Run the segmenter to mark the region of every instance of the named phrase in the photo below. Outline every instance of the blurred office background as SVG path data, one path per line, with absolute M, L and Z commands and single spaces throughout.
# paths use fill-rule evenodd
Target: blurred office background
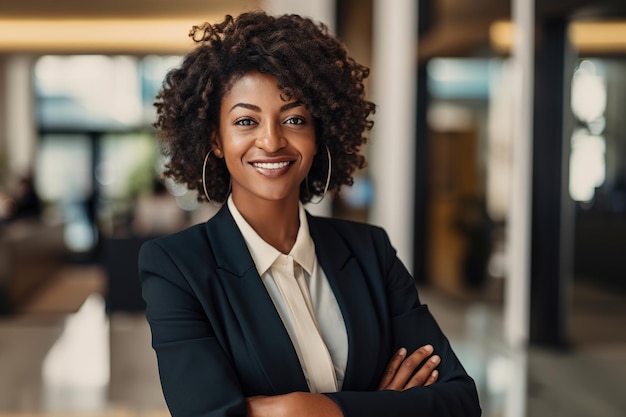
M 28 1 L 0 0 L 0 416 L 168 416 L 161 392 L 137 278 L 136 255 L 142 241 L 209 219 L 217 207 L 197 203 L 194 193 L 157 177 L 164 164 L 152 125 L 155 115 L 153 102 L 164 76 L 193 46 L 187 35 L 190 26 L 259 7 L 276 12 L 298 12 L 323 21 L 346 42 L 353 57 L 373 69 L 368 84 L 370 98 L 377 102 L 376 126 L 365 150 L 371 164 L 356 176 L 354 185 L 311 209 L 317 213 L 381 224 L 388 230 L 401 258 L 414 273 L 422 300 L 428 303 L 478 386 L 485 416 L 623 416 L 626 409 L 626 255 L 626 4 L 621 0 L 405 0 L 242 0 Z

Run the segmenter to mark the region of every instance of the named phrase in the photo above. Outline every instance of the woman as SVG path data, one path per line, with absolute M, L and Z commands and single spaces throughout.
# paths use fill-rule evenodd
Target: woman
M 226 203 L 210 221 L 144 245 L 139 258 L 142 286 L 165 398 L 173 416 L 454 416 L 473 416 L 481 414 L 474 383 L 466 373 L 425 305 L 421 305 L 411 276 L 397 258 L 384 231 L 373 226 L 310 216 L 301 204 L 324 196 L 327 192 L 352 183 L 352 173 L 366 164 L 359 152 L 365 131 L 371 128 L 374 104 L 364 99 L 363 81 L 369 71 L 348 56 L 343 45 L 327 33 L 326 28 L 295 15 L 273 17 L 256 11 L 213 25 L 195 26 L 190 35 L 201 45 L 186 57 L 181 67 L 169 72 L 157 102 L 157 127 L 171 159 L 164 174 L 199 191 L 199 198 Z

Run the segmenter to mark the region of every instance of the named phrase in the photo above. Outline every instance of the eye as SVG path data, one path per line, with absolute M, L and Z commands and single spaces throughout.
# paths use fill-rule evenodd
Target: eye
M 284 124 L 293 124 L 297 125 L 304 124 L 305 122 L 305 120 L 303 118 L 295 116 L 292 116 L 285 120 Z
M 244 118 L 236 121 L 235 120 L 235 125 L 244 126 L 250 126 L 254 124 L 255 124 L 254 120 L 248 118 Z

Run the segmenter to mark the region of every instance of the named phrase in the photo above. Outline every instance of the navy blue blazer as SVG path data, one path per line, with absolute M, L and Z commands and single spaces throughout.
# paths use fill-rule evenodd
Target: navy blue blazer
M 140 251 L 139 264 L 143 296 L 147 305 L 146 315 L 151 327 L 153 347 L 156 351 L 163 392 L 172 416 L 246 416 L 245 396 L 275 395 L 308 389 L 296 352 L 277 312 L 259 276 L 244 240 L 226 205 L 212 219 L 170 236 L 146 242 Z M 342 392 L 326 394 L 337 403 L 346 417 L 459 416 L 479 416 L 480 408 L 474 381 L 468 376 L 426 306 L 420 303 L 413 279 L 399 260 L 384 231 L 371 225 L 307 215 L 317 257 L 331 285 L 343 315 L 348 337 L 349 352 Z M 427 387 L 415 387 L 405 391 L 375 391 L 386 366 L 396 349 L 404 346 L 410 352 L 425 344 L 433 344 L 435 353 L 441 356 L 439 382 Z

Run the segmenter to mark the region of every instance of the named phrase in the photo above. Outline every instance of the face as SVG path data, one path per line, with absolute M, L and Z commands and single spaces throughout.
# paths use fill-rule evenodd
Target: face
M 216 156 L 224 158 L 231 176 L 233 200 L 240 206 L 246 204 L 256 204 L 261 201 L 298 201 L 300 185 L 310 169 L 316 150 L 315 130 L 313 117 L 301 102 L 295 99 L 283 100 L 275 77 L 254 71 L 246 74 L 235 82 L 230 90 L 223 97 L 220 110 L 220 122 L 219 137 L 214 145 Z

